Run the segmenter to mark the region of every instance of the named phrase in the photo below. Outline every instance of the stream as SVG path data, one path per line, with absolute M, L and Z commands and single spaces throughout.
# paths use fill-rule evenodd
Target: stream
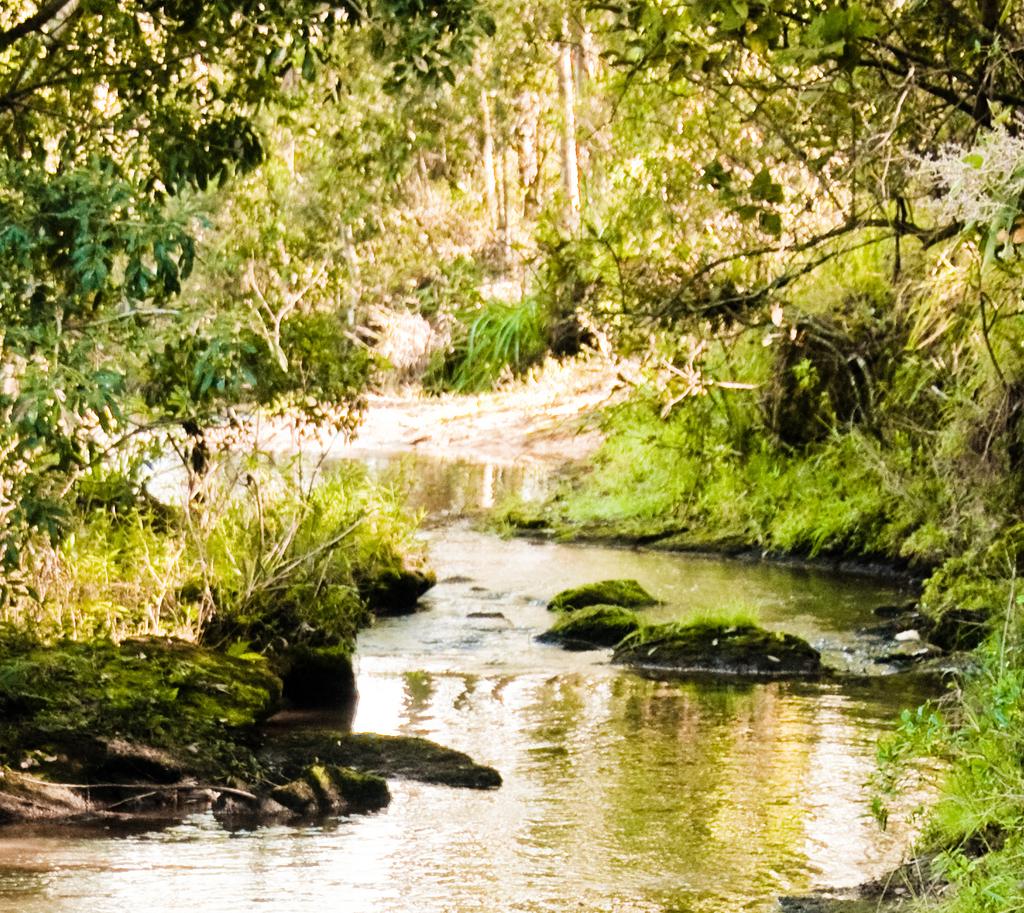
M 476 530 L 463 514 L 512 492 L 535 498 L 547 484 L 543 470 L 421 460 L 403 474 L 414 481 L 410 498 L 429 516 L 424 532 L 439 581 L 415 616 L 383 620 L 359 637 L 357 730 L 426 736 L 500 770 L 505 785 L 487 793 L 392 780 L 393 803 L 385 812 L 329 821 L 321 826 L 225 831 L 206 813 L 154 832 L 100 834 L 64 828 L 0 838 L 0 912 L 5 913 L 159 913 L 187 908 L 224 913 L 504 913 L 598 913 L 725 913 L 778 910 L 776 897 L 822 886 L 850 886 L 881 875 L 899 863 L 911 837 L 903 825 L 881 832 L 868 812 L 867 779 L 874 769 L 876 744 L 901 710 L 928 697 L 913 680 L 896 677 L 853 683 L 712 684 L 652 681 L 610 665 L 607 651 L 572 653 L 533 640 L 553 621 L 544 603 L 560 589 L 603 578 L 634 577 L 666 602 L 646 615 L 664 621 L 704 609 L 752 605 L 765 626 L 803 635 L 836 665 L 851 661 L 854 629 L 872 622 L 872 607 L 907 598 L 892 581 L 753 562 L 502 538 Z M 393 472 L 391 460 L 371 462 L 374 472 Z

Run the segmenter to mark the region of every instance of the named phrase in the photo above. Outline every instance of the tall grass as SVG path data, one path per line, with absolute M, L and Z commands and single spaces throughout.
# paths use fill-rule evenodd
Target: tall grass
M 786 553 L 897 558 L 922 568 L 932 568 L 974 541 L 989 541 L 993 533 L 988 506 L 1001 496 L 994 486 L 968 485 L 952 470 L 952 461 L 936 455 L 933 441 L 922 442 L 895 430 L 883 437 L 857 428 L 833 431 L 827 438 L 797 451 L 777 443 L 765 432 L 750 434 L 760 420 L 759 402 L 752 393 L 728 391 L 729 409 L 710 395 L 685 400 L 665 419 L 655 394 L 643 395 L 605 415 L 606 440 L 589 472 L 561 496 L 556 512 L 569 529 L 603 528 L 606 532 L 640 536 L 677 534 L 693 545 L 726 541 Z
M 949 885 L 924 908 L 935 913 L 1010 913 L 1024 909 L 1024 764 L 1024 628 L 1018 582 L 1012 572 L 999 581 L 1004 608 L 987 643 L 975 654 L 977 669 L 961 689 L 934 705 L 904 712 L 898 733 L 879 747 L 881 791 L 875 807 L 881 807 L 886 796 L 904 786 L 914 765 L 938 759 L 944 763 L 938 800 L 928 814 L 927 825 L 919 849 L 933 858 L 931 866 L 940 883 Z
M 194 641 L 210 636 L 228 639 L 273 615 L 283 630 L 274 632 L 293 640 L 315 630 L 335 640 L 350 640 L 367 618 L 359 593 L 359 583 L 416 555 L 419 549 L 413 537 L 417 519 L 405 512 L 401 490 L 371 481 L 360 467 L 343 466 L 313 483 L 287 470 L 247 470 L 210 486 L 202 502 L 155 516 L 143 506 L 130 509 L 93 509 L 78 520 L 76 527 L 58 549 L 39 548 L 35 574 L 37 598 L 24 600 L 7 620 L 48 638 L 109 636 L 116 640 L 147 634 L 173 635 Z
M 429 366 L 423 385 L 433 392 L 475 393 L 491 389 L 502 380 L 520 375 L 542 359 L 547 349 L 547 314 L 537 299 L 527 299 L 516 304 L 493 300 L 460 315 L 452 343 L 447 351 L 438 354 Z

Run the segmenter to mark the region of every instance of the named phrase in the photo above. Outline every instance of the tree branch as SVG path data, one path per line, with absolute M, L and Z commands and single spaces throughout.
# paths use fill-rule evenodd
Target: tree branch
M 6 50 L 23 37 L 39 31 L 46 25 L 58 16 L 73 0 L 52 0 L 45 4 L 33 15 L 12 27 L 0 33 L 0 52 Z

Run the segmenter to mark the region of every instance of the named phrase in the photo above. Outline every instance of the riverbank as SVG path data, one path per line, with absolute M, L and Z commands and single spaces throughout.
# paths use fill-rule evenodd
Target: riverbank
M 357 633 L 378 617 L 409 613 L 434 581 L 414 543 L 415 518 L 405 515 L 402 501 L 358 467 L 346 466 L 324 474 L 312 487 L 285 471 L 253 467 L 235 477 L 205 479 L 201 496 L 160 503 L 117 488 L 118 499 L 99 500 L 83 509 L 74 529 L 37 578 L 34 596 L 8 606 L 0 630 L 0 824 L 34 821 L 92 821 L 122 825 L 133 820 L 174 819 L 204 808 L 257 820 L 305 820 L 363 806 L 368 783 L 376 783 L 375 804 L 387 791 L 379 775 L 393 770 L 377 761 L 345 761 L 347 754 L 311 747 L 301 761 L 284 763 L 266 745 L 279 742 L 280 727 L 266 725 L 281 709 L 334 709 L 338 721 L 325 745 L 346 738 L 356 699 L 353 655 Z M 421 775 L 432 781 L 437 759 L 425 758 Z M 414 750 L 401 770 L 415 775 Z
M 421 739 L 402 739 L 350 731 L 356 696 L 350 659 L 339 657 L 328 667 L 319 662 L 298 669 L 293 661 L 284 679 L 276 673 L 273 661 L 258 653 L 228 654 L 173 639 L 149 638 L 114 643 L 101 641 L 47 644 L 7 640 L 0 656 L 0 704 L 4 709 L 0 746 L 0 825 L 71 822 L 106 827 L 175 820 L 211 808 L 220 819 L 258 824 L 314 821 L 329 815 L 375 810 L 388 805 L 389 795 L 384 778 L 396 776 L 459 787 L 494 788 L 501 785 L 501 775 L 465 755 Z M 279 711 L 304 697 L 331 709 L 299 720 L 277 723 Z M 287 699 L 289 678 L 302 675 L 307 689 Z M 346 697 L 337 693 L 346 671 L 350 681 Z

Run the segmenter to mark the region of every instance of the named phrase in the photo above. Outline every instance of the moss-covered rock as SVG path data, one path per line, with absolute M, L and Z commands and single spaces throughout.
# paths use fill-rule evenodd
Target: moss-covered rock
M 390 803 L 391 797 L 386 780 L 379 775 L 337 765 L 329 765 L 326 770 L 333 784 L 343 798 L 350 811 L 372 811 L 384 808 Z
M 597 605 L 614 606 L 633 608 L 654 605 L 659 601 L 642 587 L 635 579 L 611 579 L 564 590 L 556 595 L 548 604 L 548 608 L 553 611 L 566 612 Z
M 325 816 L 378 810 L 387 806 L 391 798 L 386 781 L 380 776 L 333 764 L 316 763 L 309 766 L 295 779 L 274 789 L 269 797 L 299 817 Z
M 272 799 L 295 814 L 303 817 L 315 815 L 318 807 L 317 795 L 311 783 L 304 776 L 277 787 L 271 793 Z
M 111 770 L 142 766 L 138 774 L 169 780 L 172 771 L 186 768 L 204 777 L 247 767 L 253 758 L 243 744 L 251 730 L 280 706 L 281 682 L 261 657 L 235 658 L 179 641 L 155 638 L 115 644 L 108 641 L 59 643 L 51 646 L 29 645 L 0 654 L 0 761 L 17 764 L 24 759 L 73 778 L 107 776 Z
M 379 735 L 370 733 L 346 734 L 331 730 L 308 730 L 304 729 L 278 734 L 264 746 L 259 756 L 266 769 L 283 779 L 299 778 L 312 761 L 387 777 L 398 777 L 451 786 L 484 789 L 496 788 L 501 785 L 501 776 L 496 770 L 473 761 L 468 755 L 421 738 Z
M 390 801 L 390 793 L 386 781 L 379 776 L 336 765 L 315 764 L 308 767 L 301 779 L 278 789 L 272 796 L 277 802 L 283 798 L 298 811 L 300 804 L 307 814 L 313 812 L 319 815 L 341 814 L 353 811 L 371 811 L 386 807 Z M 309 801 L 309 796 L 313 797 L 312 806 Z
M 823 670 L 819 653 L 802 639 L 793 635 L 767 631 L 753 624 L 726 625 L 698 623 L 689 625 L 670 624 L 647 627 L 630 636 L 615 648 L 612 662 L 640 670 L 679 676 L 704 675 L 752 678 L 796 678 L 818 676 Z
M 379 570 L 359 582 L 359 592 L 375 616 L 382 617 L 398 616 L 415 612 L 419 598 L 436 584 L 436 575 L 432 572 L 395 566 Z
M 309 767 L 305 776 L 316 797 L 317 809 L 321 815 L 340 814 L 347 810 L 347 804 L 341 791 L 335 783 L 328 768 L 317 764 Z
M 550 629 L 536 638 L 541 642 L 562 645 L 565 649 L 582 650 L 614 646 L 629 635 L 639 630 L 641 623 L 637 615 L 628 609 L 615 605 L 596 605 L 563 614 Z

